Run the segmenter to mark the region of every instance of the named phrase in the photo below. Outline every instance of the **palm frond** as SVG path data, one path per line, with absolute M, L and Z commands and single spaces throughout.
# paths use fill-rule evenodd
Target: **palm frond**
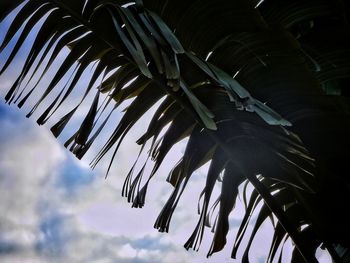
M 344 118 L 344 112 L 340 112 L 323 97 L 318 79 L 348 74 L 347 63 L 342 64 L 344 70 L 333 73 L 313 72 L 309 70 L 302 49 L 292 34 L 283 29 L 271 29 L 250 1 L 165 1 L 148 0 L 132 2 L 128 1 L 82 0 L 72 1 L 60 0 L 31 0 L 27 1 L 1 1 L 0 23 L 15 7 L 19 8 L 0 46 L 0 53 L 14 38 L 15 42 L 0 71 L 4 75 L 35 26 L 39 28 L 19 75 L 7 92 L 5 100 L 22 107 L 32 95 L 65 46 L 70 51 L 27 116 L 47 105 L 38 120 L 40 125 L 48 121 L 72 94 L 87 68 L 96 63 L 88 84 L 79 101 L 50 130 L 58 137 L 79 107 L 91 92 L 96 94 L 78 130 L 64 143 L 78 158 L 82 158 L 99 136 L 115 109 L 129 99 L 134 98 L 109 138 L 92 162 L 93 168 L 108 152 L 113 151 L 109 169 L 122 141 L 137 121 L 154 105 L 159 105 L 144 134 L 138 141 L 143 152 L 150 140 L 149 157 L 155 164 L 145 184 L 141 185 L 145 165 L 134 175 L 138 158 L 128 174 L 122 192 L 134 208 L 144 205 L 149 182 L 174 144 L 184 138 L 189 138 L 183 157 L 169 174 L 168 181 L 175 187 L 154 225 L 160 231 L 168 231 L 172 215 L 194 171 L 206 163 L 210 162 L 198 224 L 184 247 L 198 249 L 211 212 L 208 207 L 215 182 L 223 171 L 221 194 L 214 208 L 218 206 L 217 219 L 213 227 L 215 233 L 209 255 L 222 249 L 226 243 L 229 213 L 234 208 L 239 186 L 248 179 L 256 189 L 251 197 L 231 256 L 235 256 L 252 213 L 263 198 L 266 204 L 261 209 L 243 259 L 248 262 L 249 247 L 261 223 L 274 214 L 278 219 L 269 257 L 270 262 L 275 258 L 277 249 L 289 234 L 297 246 L 295 258 L 302 257 L 315 263 L 314 251 L 320 243 L 312 241 L 324 238 L 323 234 L 315 237 L 318 230 L 323 230 L 324 222 L 320 226 L 313 211 L 307 212 L 310 197 L 315 203 L 320 184 L 314 174 L 315 166 L 308 149 L 316 156 L 318 164 L 330 156 L 325 154 L 331 146 L 317 152 L 315 145 L 329 132 L 325 127 L 337 115 L 336 121 Z M 316 4 L 296 4 L 292 13 L 284 10 L 277 19 L 274 15 L 282 8 L 272 3 L 272 10 L 263 3 L 261 13 L 289 29 L 309 19 L 329 15 L 329 10 Z M 310 135 L 318 116 L 324 117 L 327 112 L 327 124 L 321 126 L 323 134 L 315 140 Z M 318 50 L 303 37 L 301 47 Z M 63 87 L 58 84 L 73 70 L 70 80 Z M 108 104 L 113 107 L 103 120 L 99 118 L 106 109 Z M 100 92 L 107 95 L 106 102 L 100 102 Z M 311 64 L 323 65 L 316 56 Z M 38 69 L 44 60 L 48 61 L 43 70 Z M 95 84 L 99 77 L 104 78 L 100 85 Z M 298 230 L 305 224 L 310 224 L 304 231 Z M 54 92 L 58 94 L 53 100 L 48 99 Z M 324 166 L 318 166 L 316 172 L 321 172 Z M 38 74 L 39 82 L 31 83 Z M 340 56 L 329 58 L 333 63 Z M 330 244 L 338 242 L 329 237 Z M 344 126 L 349 130 L 349 121 Z

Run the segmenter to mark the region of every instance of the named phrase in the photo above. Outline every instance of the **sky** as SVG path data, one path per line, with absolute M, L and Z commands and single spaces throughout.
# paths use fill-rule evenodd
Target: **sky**
M 28 40 L 28 46 L 23 48 L 8 71 L 0 79 L 0 150 L 0 262 L 9 263 L 42 263 L 46 262 L 91 263 L 135 263 L 226 262 L 239 262 L 244 249 L 239 249 L 237 261 L 230 258 L 232 246 L 244 209 L 239 201 L 230 218 L 230 231 L 228 235 L 228 244 L 224 250 L 207 259 L 206 254 L 209 248 L 213 234 L 207 230 L 200 252 L 186 251 L 183 247 L 197 222 L 197 200 L 205 181 L 205 168 L 196 171 L 174 215 L 170 228 L 170 233 L 159 233 L 152 227 L 172 188 L 165 181 L 166 175 L 185 149 L 185 141 L 178 144 L 171 152 L 150 186 L 145 207 L 141 209 L 133 209 L 121 195 L 121 189 L 125 176 L 130 168 L 138 151 L 136 140 L 147 127 L 150 114 L 140 121 L 125 140 L 117 156 L 107 180 L 104 179 L 109 160 L 108 155 L 95 170 L 89 169 L 89 162 L 107 137 L 113 126 L 121 117 L 121 113 L 116 113 L 101 140 L 83 160 L 79 161 L 63 146 L 64 138 L 55 139 L 48 129 L 55 122 L 50 122 L 42 128 L 35 124 L 36 115 L 29 119 L 24 117 L 33 101 L 22 110 L 13 105 L 5 105 L 3 98 L 17 74 L 33 39 L 32 35 Z M 272 226 L 266 222 L 255 239 L 250 254 L 251 262 L 265 262 L 272 237 Z M 84 104 L 62 137 L 73 133 L 87 108 Z M 66 54 L 65 50 L 42 83 L 43 87 Z M 11 17 L 0 26 L 0 43 L 3 38 L 3 34 L 11 21 Z M 0 66 L 4 64 L 9 48 L 0 55 Z M 284 262 L 291 256 L 291 244 L 288 242 Z M 320 262 L 330 262 L 327 255 L 319 252 Z M 78 96 L 73 94 L 70 103 L 78 100 Z M 12 41 L 8 48 L 14 45 Z M 58 116 L 64 112 L 58 112 Z M 250 224 L 248 231 L 252 228 Z
M 130 147 L 131 139 L 125 143 L 107 180 L 104 179 L 107 162 L 92 171 L 85 160 L 79 161 L 52 136 L 47 127 L 38 127 L 33 119 L 26 119 L 23 113 L 13 106 L 10 107 L 1 102 L 0 107 L 0 190 L 1 194 L 0 209 L 0 262 L 14 263 L 19 262 L 37 263 L 46 262 L 159 262 L 233 262 L 229 257 L 231 248 L 227 247 L 225 252 L 215 255 L 209 259 L 205 259 L 212 235 L 209 231 L 199 252 L 187 251 L 182 247 L 194 227 L 198 218 L 196 208 L 198 195 L 203 185 L 203 173 L 197 172 L 190 185 L 191 189 L 186 192 L 175 214 L 168 234 L 158 232 L 153 227 L 154 222 L 172 188 L 165 182 L 165 175 L 152 183 L 146 206 L 142 209 L 133 209 L 121 196 L 121 185 L 127 171 L 126 167 L 118 167 L 118 163 L 131 164 L 137 148 Z M 265 258 L 266 251 L 261 248 L 256 253 L 257 257 Z M 232 218 L 232 223 L 238 225 L 238 215 Z M 260 243 L 267 236 L 261 236 Z M 162 172 L 171 168 L 163 167 Z M 173 153 L 176 157 L 181 153 Z M 232 240 L 234 236 L 230 233 Z

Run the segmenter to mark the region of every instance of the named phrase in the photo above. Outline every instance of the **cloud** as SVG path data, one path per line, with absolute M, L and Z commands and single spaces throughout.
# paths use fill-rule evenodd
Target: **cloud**
M 129 204 L 120 195 L 125 172 L 130 168 L 123 167 L 126 162 L 133 163 L 128 159 L 136 149 L 128 145 L 138 134 L 133 134 L 125 145 L 107 181 L 103 180 L 103 165 L 93 172 L 77 161 L 64 149 L 58 144 L 47 129 L 39 128 L 15 111 L 0 106 L 0 124 L 3 128 L 0 137 L 0 168 L 3 172 L 0 178 L 0 187 L 4 198 L 0 204 L 0 262 L 22 262 L 20 258 L 26 258 L 30 263 L 53 262 L 83 263 L 108 262 L 118 263 L 161 262 L 232 262 L 230 255 L 237 225 L 235 221 L 240 215 L 235 213 L 232 218 L 233 226 L 228 236 L 228 246 L 222 251 L 205 260 L 206 253 L 211 243 L 212 233 L 207 229 L 202 247 L 198 253 L 184 250 L 183 245 L 190 235 L 198 219 L 196 201 L 203 186 L 203 171 L 194 174 L 173 217 L 169 234 L 159 233 L 152 227 L 157 216 L 172 190 L 171 186 L 165 182 L 167 173 L 181 152 L 183 145 L 179 144 L 165 162 L 159 173 L 151 183 L 146 205 L 143 209 L 131 209 Z M 260 252 L 255 256 L 261 256 Z
M 32 239 L 37 233 L 35 227 L 40 219 L 36 211 L 37 202 L 39 198 L 45 198 L 45 185 L 51 180 L 55 173 L 55 166 L 66 159 L 61 149 L 57 145 L 51 141 L 49 133 L 43 132 L 39 134 L 33 132 L 28 123 L 17 121 L 12 121 L 10 113 L 7 117 L 2 114 L 0 125 L 2 129 L 0 137 L 1 141 L 0 164 L 1 169 L 0 182 L 0 190 L 2 194 L 0 205 L 1 223 L 1 235 L 10 242 L 13 240 L 19 240 L 19 242 L 24 244 Z M 3 229 L 9 227 L 15 231 L 8 232 Z
M 124 180 L 119 176 L 113 176 L 107 182 L 83 166 L 79 166 L 75 160 L 58 144 L 46 129 L 39 128 L 12 109 L 0 106 L 0 123 L 2 130 L 0 137 L 0 145 L 2 150 L 0 154 L 0 168 L 2 172 L 0 179 L 0 186 L 2 194 L 2 200 L 0 204 L 0 262 L 20 262 L 24 258 L 32 263 L 52 262 L 164 262 L 164 257 L 171 262 L 189 262 L 193 256 L 191 252 L 186 252 L 182 246 L 188 232 L 171 235 L 160 234 L 152 228 L 155 218 L 160 210 L 163 202 L 151 202 L 145 209 L 139 210 L 133 209 L 120 197 L 120 183 Z M 150 196 L 159 198 L 171 188 L 163 181 L 163 187 L 155 187 Z M 174 220 L 188 217 L 185 210 L 180 211 Z

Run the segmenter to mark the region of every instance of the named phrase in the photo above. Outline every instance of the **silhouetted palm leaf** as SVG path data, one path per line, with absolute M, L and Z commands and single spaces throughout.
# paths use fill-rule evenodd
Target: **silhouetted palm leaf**
M 70 51 L 27 116 L 46 105 L 37 122 L 41 125 L 52 117 L 70 96 L 87 68 L 95 63 L 89 83 L 78 104 L 72 106 L 51 130 L 55 136 L 59 136 L 78 108 L 97 87 L 96 95 L 80 127 L 65 144 L 78 158 L 82 158 L 98 137 L 116 108 L 130 98 L 134 98 L 110 137 L 92 162 L 93 167 L 110 151 L 114 150 L 110 166 L 123 139 L 137 121 L 154 105 L 158 105 L 147 129 L 138 142 L 142 146 L 140 154 L 145 150 L 146 144 L 150 140 L 149 156 L 154 162 L 154 167 L 145 184 L 141 185 L 145 165 L 134 175 L 138 158 L 127 176 L 122 193 L 134 207 L 143 207 L 149 182 L 156 173 L 168 152 L 180 139 L 189 138 L 184 154 L 167 179 L 175 187 L 154 225 L 160 231 L 168 231 L 172 215 L 193 172 L 210 160 L 198 224 L 184 247 L 198 249 L 206 226 L 210 225 L 210 213 L 219 207 L 213 229 L 215 233 L 209 255 L 222 249 L 226 243 L 229 213 L 234 208 L 239 186 L 247 180 L 254 186 L 232 253 L 235 256 L 250 219 L 259 202 L 264 201 L 243 258 L 247 263 L 250 245 L 261 224 L 269 217 L 278 219 L 269 256 L 269 262 L 275 258 L 277 250 L 290 235 L 297 248 L 292 260 L 315 262 L 315 251 L 322 243 L 337 261 L 334 246 L 349 247 L 349 216 L 343 211 L 349 200 L 349 178 L 342 172 L 347 166 L 345 153 L 349 146 L 347 135 L 350 131 L 349 102 L 345 97 L 329 97 L 321 90 L 335 80 L 349 77 L 349 53 L 346 13 L 339 12 L 341 2 L 319 1 L 285 1 L 267 0 L 263 3 L 243 0 L 160 1 L 152 0 L 137 1 L 75 0 L 38 0 L 20 1 L 6 0 L 1 2 L 0 22 L 17 6 L 17 13 L 5 35 L 0 52 L 15 38 L 15 43 L 0 71 L 3 75 L 36 25 L 40 27 L 19 74 L 5 98 L 8 103 L 17 103 L 21 108 L 38 87 L 39 82 L 33 83 L 34 76 L 39 75 L 41 80 L 64 47 L 68 46 Z M 213 188 L 223 172 L 221 195 L 213 208 L 208 208 Z M 321 43 L 325 37 L 321 31 L 327 21 L 327 33 L 340 41 L 329 48 Z M 63 87 L 58 83 L 67 77 L 68 69 L 74 69 L 69 81 Z M 113 108 L 102 121 L 99 117 L 111 103 Z M 48 97 L 58 89 L 58 95 L 50 102 Z M 100 102 L 100 93 L 107 93 L 107 100 Z M 38 70 L 45 58 L 47 62 L 43 70 Z M 99 86 L 96 82 L 101 75 L 104 79 Z M 343 90 L 342 85 L 333 88 Z

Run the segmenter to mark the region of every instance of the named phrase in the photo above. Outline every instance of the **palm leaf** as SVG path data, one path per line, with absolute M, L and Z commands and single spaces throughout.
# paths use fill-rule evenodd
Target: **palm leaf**
M 92 162 L 93 168 L 108 152 L 113 150 L 110 167 L 121 143 L 135 123 L 153 106 L 161 101 L 145 133 L 137 142 L 142 145 L 140 154 L 151 139 L 149 156 L 154 162 L 154 167 L 145 184 L 141 185 L 145 164 L 137 174 L 133 175 L 138 158 L 128 174 L 122 192 L 135 207 L 143 207 L 149 182 L 174 144 L 185 137 L 189 138 L 184 155 L 168 176 L 168 181 L 175 187 L 154 225 L 161 231 L 168 231 L 172 215 L 194 171 L 207 162 L 211 162 L 203 195 L 204 199 L 198 224 L 184 247 L 197 249 L 201 242 L 207 220 L 212 211 L 208 207 L 214 184 L 224 170 L 221 194 L 216 204 L 219 208 L 213 229 L 215 233 L 208 256 L 224 247 L 228 230 L 228 217 L 234 206 L 240 184 L 248 179 L 257 190 L 252 195 L 236 241 L 234 251 L 238 248 L 251 214 L 255 210 L 257 202 L 263 198 L 266 204 L 260 211 L 260 218 L 253 231 L 258 231 L 259 224 L 274 213 L 279 220 L 270 254 L 271 261 L 286 232 L 294 240 L 298 251 L 294 253 L 314 263 L 315 243 L 305 244 L 303 238 L 315 239 L 314 232 L 321 233 L 316 237 L 331 244 L 344 244 L 344 235 L 330 235 L 326 220 L 318 219 L 321 208 L 317 198 L 325 199 L 323 187 L 329 180 L 330 168 L 345 158 L 342 151 L 330 159 L 330 153 L 334 154 L 334 143 L 345 148 L 348 143 L 336 122 L 340 122 L 347 132 L 350 126 L 344 119 L 348 115 L 329 98 L 323 96 L 318 80 L 347 76 L 347 63 L 343 63 L 342 71 L 322 70 L 327 69 L 317 57 L 304 55 L 310 52 L 321 52 L 320 48 L 308 43 L 305 36 L 300 41 L 305 53 L 294 37 L 285 30 L 268 28 L 271 21 L 279 23 L 291 32 L 306 20 L 329 15 L 329 10 L 315 1 L 309 4 L 299 3 L 290 12 L 272 1 L 270 5 L 260 4 L 266 23 L 252 4 L 247 1 L 165 1 L 147 0 L 143 2 L 89 0 L 83 1 L 30 0 L 26 1 L 2 1 L 1 6 L 0 21 L 20 4 L 17 15 L 12 22 L 0 47 L 1 52 L 19 31 L 20 35 L 0 72 L 4 74 L 35 25 L 40 27 L 24 65 L 5 98 L 8 103 L 16 102 L 20 107 L 31 97 L 38 84 L 24 83 L 25 78 L 31 80 L 36 73 L 41 80 L 64 47 L 68 46 L 70 51 L 28 115 L 49 104 L 37 121 L 44 124 L 70 96 L 88 66 L 96 62 L 88 85 L 78 104 L 67 110 L 67 114 L 51 128 L 55 136 L 59 135 L 93 88 L 99 89 L 80 127 L 65 144 L 78 158 L 82 158 L 99 136 L 114 110 L 127 99 L 134 98 L 110 137 Z M 336 139 L 320 150 L 317 144 L 329 137 L 329 130 Z M 70 82 L 63 86 L 58 85 L 69 69 L 73 69 Z M 311 72 L 304 59 L 309 59 L 312 66 L 321 65 L 322 71 Z M 297 231 L 306 222 L 311 222 L 308 232 Z M 106 105 L 99 101 L 99 92 L 107 94 Z M 49 62 L 41 73 L 38 67 L 46 57 Z M 113 103 L 112 109 L 102 121 L 99 117 Z M 314 161 L 307 148 L 316 156 L 317 172 L 314 177 Z M 51 102 L 48 97 L 58 89 L 58 94 Z M 104 77 L 101 85 L 94 84 L 99 76 Z M 316 129 L 321 129 L 318 137 L 311 136 Z M 334 62 L 339 57 L 332 54 L 330 60 Z M 348 187 L 344 184 L 339 199 Z M 335 183 L 331 191 L 335 192 L 339 184 Z M 261 181 L 256 178 L 257 173 L 264 177 Z M 244 258 L 248 259 L 249 243 Z M 170 123 L 162 138 L 162 130 Z M 292 125 L 289 131 L 283 127 Z M 272 195 L 277 189 L 280 194 Z

